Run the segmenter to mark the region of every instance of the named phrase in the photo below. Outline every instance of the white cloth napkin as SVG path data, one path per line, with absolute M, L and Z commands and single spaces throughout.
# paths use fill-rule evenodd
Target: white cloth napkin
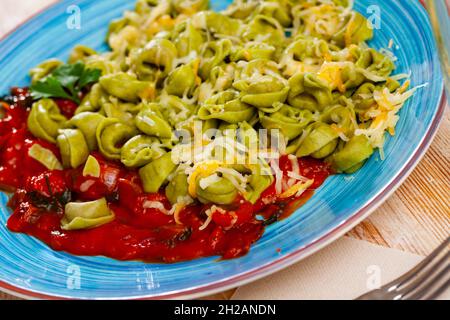
M 284 270 L 248 285 L 238 288 L 231 300 L 250 300 L 257 299 L 261 300 L 272 299 L 302 299 L 306 300 L 315 299 L 333 299 L 344 300 L 353 299 L 379 286 L 387 283 L 407 272 L 423 259 L 423 257 L 394 249 L 386 248 L 372 244 L 366 241 L 358 240 L 347 237 L 342 238 L 316 254 Z M 447 290 L 439 299 L 450 299 L 450 290 Z

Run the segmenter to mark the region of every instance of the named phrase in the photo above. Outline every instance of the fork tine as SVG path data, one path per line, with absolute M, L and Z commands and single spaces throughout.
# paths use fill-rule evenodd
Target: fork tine
M 421 272 L 417 273 L 415 277 L 410 279 L 408 282 L 398 287 L 398 291 L 407 293 L 415 290 L 426 285 L 430 281 L 433 279 L 435 274 L 438 273 L 444 268 L 448 267 L 450 259 L 450 250 L 444 256 L 440 257 L 427 265 L 424 269 L 420 270 Z
M 409 282 L 415 280 L 418 274 L 420 275 L 430 267 L 436 263 L 436 258 L 440 257 L 443 253 L 449 250 L 448 247 L 450 244 L 450 236 L 437 248 L 427 257 L 420 263 L 415 267 L 404 275 L 388 284 L 382 287 L 390 291 L 397 290 L 402 287 L 407 286 Z
M 450 267 L 447 260 L 447 266 L 433 277 L 429 278 L 426 282 L 422 283 L 416 288 L 411 291 L 409 291 L 405 294 L 405 298 L 413 300 L 423 299 L 425 295 L 432 295 L 435 291 L 439 289 L 443 286 L 450 281 Z
M 446 290 L 450 287 L 450 280 L 449 280 L 445 283 L 444 283 L 439 287 L 423 296 L 423 299 L 432 300 L 436 299 L 437 298 Z
M 402 276 L 378 289 L 367 293 L 357 298 L 359 300 L 382 300 L 380 299 L 397 300 L 427 298 L 431 299 L 434 298 L 450 285 L 450 267 L 449 263 L 450 255 L 450 236 L 437 248 L 433 252 L 414 268 Z

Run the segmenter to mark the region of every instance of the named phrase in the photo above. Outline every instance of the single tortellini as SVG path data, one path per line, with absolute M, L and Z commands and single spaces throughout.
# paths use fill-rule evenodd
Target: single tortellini
M 49 99 L 41 99 L 33 104 L 27 121 L 27 126 L 29 130 L 35 137 L 43 139 L 52 143 L 56 143 L 56 138 L 58 134 L 59 129 L 63 128 L 64 125 L 67 120 L 61 113 L 57 105 L 53 100 Z
M 184 170 L 178 170 L 172 178 L 168 184 L 165 190 L 165 193 L 169 201 L 173 204 L 177 203 L 180 198 L 185 198 L 183 197 L 189 196 L 188 187 L 188 177 L 184 172 Z
M 126 123 L 133 122 L 133 118 L 140 112 L 142 108 L 142 104 L 138 104 L 127 102 L 124 103 L 113 97 L 110 97 L 109 101 L 104 103 L 103 104 L 99 112 L 107 117 L 112 118 L 116 118 Z
M 331 155 L 327 160 L 327 161 L 331 163 L 334 169 L 338 172 L 353 173 L 360 169 L 367 159 L 370 158 L 373 153 L 373 148 L 370 143 L 367 137 L 363 135 L 359 135 L 351 138 L 348 142 L 344 144 L 342 148 Z
M 199 26 L 205 29 L 214 34 L 222 35 L 235 36 L 239 36 L 241 31 L 242 26 L 242 22 L 240 20 L 234 19 L 213 11 L 204 11 L 195 15 L 193 18 L 194 21 L 199 21 Z
M 249 61 L 257 59 L 265 59 L 269 60 L 273 59 L 277 50 L 274 46 L 261 42 L 250 42 L 243 45 L 245 46 L 238 47 L 231 53 L 230 58 L 231 61 L 238 61 L 242 60 Z
M 60 150 L 63 166 L 66 168 L 76 168 L 85 163 L 89 155 L 89 149 L 87 143 L 83 134 L 81 130 L 75 129 L 61 129 L 57 138 L 57 144 Z
M 289 27 L 292 23 L 292 19 L 290 13 L 290 9 L 286 1 L 282 1 L 276 0 L 278 1 L 266 1 L 261 3 L 257 11 L 260 14 L 266 16 L 275 18 L 283 27 Z
M 98 200 L 87 202 L 70 202 L 65 205 L 64 215 L 61 221 L 61 228 L 64 230 L 78 230 L 95 228 L 112 221 L 116 218 L 113 213 L 109 208 L 105 197 Z
M 275 63 L 262 59 L 258 59 L 249 62 L 243 69 L 237 79 L 233 84 L 233 87 L 241 92 L 241 100 L 266 112 L 273 112 L 277 110 L 271 110 L 276 102 L 284 103 L 287 98 L 290 89 L 288 83 L 279 73 Z
M 96 133 L 97 128 L 100 123 L 105 117 L 99 113 L 89 112 L 82 112 L 77 114 L 73 117 L 66 123 L 65 127 L 70 128 L 76 128 L 80 130 L 84 136 L 87 144 L 90 151 L 95 151 L 98 147 Z
M 382 78 L 387 78 L 391 74 L 395 67 L 395 66 L 391 59 L 387 56 L 386 56 L 372 48 L 367 49 L 363 50 L 358 54 L 358 58 L 355 63 L 355 67 L 363 69 Z
M 200 53 L 201 47 L 205 42 L 205 38 L 200 30 L 195 28 L 192 21 L 185 21 L 175 27 L 171 34 L 171 40 L 175 44 L 178 53 L 180 57 L 187 56 L 192 52 Z
M 355 129 L 358 129 L 354 126 L 357 124 L 356 114 L 354 110 L 354 106 L 349 100 L 344 97 L 340 98 L 341 103 L 348 103 L 348 105 L 340 105 L 340 104 L 326 108 L 320 117 L 320 121 L 327 124 L 334 125 L 334 128 L 342 133 L 347 136 L 352 135 Z
M 158 0 L 137 0 L 136 3 L 135 10 L 138 14 L 142 15 L 146 15 L 150 13 L 151 11 L 155 9 L 155 7 L 162 1 Z
M 144 191 L 148 193 L 153 193 L 157 192 L 163 185 L 167 180 L 170 174 L 175 170 L 177 166 L 172 160 L 172 156 L 171 152 L 166 153 L 159 158 L 151 162 L 139 170 L 139 174 L 143 185 Z
M 313 114 L 308 110 L 301 110 L 287 105 L 283 105 L 279 111 L 269 114 L 260 113 L 260 120 L 261 124 L 265 129 L 270 130 L 278 129 L 284 136 L 290 140 L 295 138 L 300 135 L 305 127 L 313 121 Z
M 180 14 L 191 15 L 196 12 L 206 10 L 208 9 L 209 1 L 207 0 L 172 0 L 171 3 L 175 11 Z
M 255 41 L 264 40 L 265 43 L 272 45 L 279 46 L 283 45 L 286 39 L 284 30 L 280 23 L 276 19 L 263 15 L 256 15 L 250 22 L 245 29 L 242 35 L 245 41 Z
M 122 122 L 118 119 L 114 118 L 106 118 L 101 121 L 97 127 L 96 134 L 97 141 L 100 152 L 107 158 L 112 160 L 117 159 L 118 161 L 121 157 L 121 146 L 126 142 L 137 134 L 136 128 Z
M 55 59 L 51 59 L 42 63 L 34 68 L 30 70 L 30 74 L 32 82 L 33 83 L 35 83 L 45 78 L 50 75 L 53 71 L 63 64 L 63 62 L 59 60 Z
M 97 54 L 96 51 L 86 46 L 81 45 L 77 45 L 72 51 L 69 57 L 68 62 L 70 64 L 75 63 L 81 61 L 81 62 L 85 62 L 87 58 L 93 56 Z
M 138 41 L 140 37 L 140 34 L 137 21 L 128 16 L 113 21 L 110 23 L 107 36 L 107 41 L 109 45 L 114 51 L 118 51 L 126 49 L 135 45 Z
M 241 101 L 237 92 L 232 90 L 228 90 L 217 94 L 205 101 L 198 111 L 198 115 L 201 120 L 217 119 L 231 123 L 238 123 L 244 121 L 249 121 L 254 115 L 256 111 L 255 108 Z
M 198 103 L 201 104 L 214 95 L 214 94 L 230 89 L 232 86 L 235 74 L 236 68 L 235 64 L 231 63 L 232 64 L 226 64 L 214 67 L 211 71 L 209 79 L 207 82 L 203 82 L 199 87 L 197 91 L 198 99 Z
M 359 14 L 345 12 L 343 7 L 323 4 L 317 4 L 313 7 L 306 8 L 303 6 L 295 6 L 292 11 L 294 19 L 294 35 L 306 34 L 315 37 L 320 38 L 333 43 L 341 47 L 348 46 L 354 43 L 358 43 L 370 39 L 373 34 L 366 19 Z
M 86 68 L 92 69 L 96 69 L 101 70 L 101 75 L 105 75 L 117 73 L 121 71 L 121 66 L 119 62 L 115 60 L 110 60 L 103 56 L 99 55 L 94 55 L 87 57 L 84 62 L 86 66 Z
M 306 109 L 312 111 L 322 111 L 325 107 L 331 103 L 333 99 L 329 85 L 324 81 L 311 73 L 298 73 L 289 79 L 289 84 L 290 90 L 288 98 L 288 103 L 295 108 Z
M 143 48 L 131 53 L 131 60 L 132 68 L 141 79 L 151 81 L 157 81 L 166 77 L 172 69 L 176 58 L 177 58 L 177 48 L 170 40 L 161 38 L 156 38 L 151 41 Z
M 280 63 L 283 68 L 283 74 L 290 77 L 298 73 L 305 73 L 307 72 L 316 73 L 324 61 L 331 61 L 333 57 L 330 49 L 330 45 L 324 40 L 311 37 L 302 36 L 297 37 L 283 52 Z
M 353 94 L 351 98 L 354 104 L 354 108 L 359 117 L 360 121 L 367 121 L 371 119 L 370 114 L 368 114 L 371 110 L 375 110 L 378 106 L 375 100 L 374 95 L 375 91 L 379 90 L 383 90 L 384 86 L 387 87 L 390 92 L 393 92 L 399 88 L 400 86 L 399 82 L 394 80 L 388 80 L 385 84 L 381 85 L 377 85 L 371 82 L 367 82 L 362 84 Z
M 155 136 L 162 139 L 165 138 L 167 139 L 172 137 L 172 128 L 168 122 L 165 119 L 160 109 L 161 109 L 160 105 L 156 103 L 149 103 L 151 104 L 144 105 L 141 110 L 138 114 L 135 119 L 135 124 L 140 131 L 146 134 L 151 136 Z
M 328 156 L 333 153 L 337 146 L 339 141 L 339 135 L 337 130 L 332 128 L 332 126 L 324 123 L 317 122 L 310 125 L 306 130 L 306 135 L 302 141 L 296 153 L 296 156 L 299 157 L 311 156 L 318 159 L 322 159 Z
M 100 84 L 105 91 L 111 95 L 126 101 L 131 102 L 136 102 L 140 99 L 147 98 L 153 93 L 154 89 L 151 83 L 144 81 L 137 80 L 135 76 L 131 74 L 121 72 L 121 73 L 112 74 L 103 76 L 99 79 Z
M 233 183 L 229 180 L 223 177 L 219 177 L 219 180 L 210 185 L 203 189 L 200 182 L 201 182 L 202 178 L 206 178 L 202 175 L 198 175 L 195 181 L 196 195 L 200 202 L 205 203 L 212 203 L 224 205 L 230 204 L 234 202 L 239 193 Z
M 193 116 L 196 109 L 196 106 L 190 104 L 184 101 L 180 97 L 162 94 L 159 99 L 158 105 L 161 112 L 164 118 L 171 126 L 176 127 L 181 123 L 187 120 Z
M 163 143 L 159 139 L 155 137 L 151 137 L 143 135 L 137 135 L 126 142 L 123 146 L 121 150 L 121 162 L 127 167 L 141 167 L 162 156 L 166 151 Z
M 223 13 L 224 14 L 231 17 L 238 19 L 244 20 L 250 17 L 257 9 L 259 5 L 259 1 L 249 0 L 242 0 L 240 1 L 233 1 L 231 4 Z
M 332 40 L 337 44 L 343 47 L 345 46 L 347 47 L 353 44 L 359 44 L 365 41 L 370 40 L 373 36 L 373 28 L 370 22 L 363 16 L 357 12 L 352 12 L 346 20 L 347 23 L 342 28 L 340 31 L 333 35 Z
M 265 161 L 258 159 L 258 163 L 248 165 L 245 169 L 241 168 L 238 170 L 245 174 L 248 174 L 248 183 L 244 195 L 245 199 L 253 204 L 257 202 L 260 198 L 262 193 L 270 186 L 271 186 L 274 180 L 270 167 Z
M 196 87 L 201 81 L 198 77 L 197 73 L 199 65 L 199 60 L 196 60 L 188 64 L 185 64 L 178 67 L 171 72 L 168 77 L 165 84 L 165 88 L 166 92 L 170 95 L 174 95 L 180 97 L 186 96 L 188 97 L 192 95 Z
M 223 39 L 216 41 L 212 41 L 205 43 L 204 49 L 202 50 L 203 54 L 200 65 L 199 74 L 203 80 L 207 80 L 209 78 L 211 70 L 215 67 L 219 65 L 224 62 L 225 58 L 229 56 L 231 52 L 232 46 L 232 42 L 228 39 Z
M 80 106 L 76 109 L 75 114 L 86 112 L 94 112 L 99 111 L 104 104 L 109 102 L 109 96 L 108 94 L 99 83 L 95 83 L 92 87 L 88 94 L 82 99 Z

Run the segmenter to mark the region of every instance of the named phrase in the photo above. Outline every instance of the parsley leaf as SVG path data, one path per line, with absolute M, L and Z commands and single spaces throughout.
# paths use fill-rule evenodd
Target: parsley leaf
M 78 104 L 80 103 L 79 93 L 87 86 L 98 81 L 101 75 L 101 70 L 97 69 L 87 69 L 84 64 L 80 62 L 76 63 L 63 65 L 57 68 L 47 77 L 37 82 L 30 87 L 32 97 L 35 99 L 50 98 L 62 98 L 71 100 Z

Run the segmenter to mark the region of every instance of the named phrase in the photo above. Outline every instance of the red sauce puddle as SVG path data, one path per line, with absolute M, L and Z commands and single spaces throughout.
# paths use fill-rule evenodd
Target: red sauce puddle
M 120 260 L 140 260 L 148 262 L 166 262 L 170 263 L 210 256 L 220 256 L 224 259 L 239 257 L 247 253 L 253 243 L 263 235 L 265 226 L 287 217 L 308 200 L 332 172 L 327 164 L 311 158 L 298 159 L 301 175 L 314 180 L 314 184 L 299 198 L 277 199 L 274 184 L 265 191 L 258 202 L 254 205 L 239 197 L 233 205 L 225 207 L 226 213 L 215 212 L 209 225 L 203 230 L 198 230 L 207 218 L 205 212 L 211 205 L 196 204 L 185 208 L 180 212 L 179 218 L 182 224 L 176 224 L 173 217 L 153 208 L 143 209 L 144 201 L 161 201 L 168 210 L 171 206 L 163 192 L 148 195 L 143 192 L 137 171 L 127 169 L 119 163 L 106 160 L 98 153 L 93 153 L 101 165 L 101 178 L 83 177 L 81 168 L 61 171 L 50 171 L 28 155 L 28 148 L 37 143 L 52 151 L 59 157 L 59 152 L 55 145 L 33 137 L 27 130 L 26 121 L 32 100 L 26 89 L 13 88 L 7 102 L 2 104 L 4 114 L 0 122 L 0 189 L 14 193 L 8 204 L 13 211 L 7 223 L 8 228 L 14 232 L 24 233 L 39 239 L 55 250 L 68 252 L 72 254 L 90 256 L 102 255 Z M 60 226 L 65 201 L 95 200 L 105 196 L 116 217 L 114 221 L 93 229 L 73 231 L 63 231 Z M 64 113 L 69 115 L 74 109 L 68 101 L 58 100 L 58 104 Z M 280 160 L 280 168 L 285 172 L 292 170 L 290 160 L 284 155 Z M 81 186 L 89 179 L 91 186 L 86 190 Z

